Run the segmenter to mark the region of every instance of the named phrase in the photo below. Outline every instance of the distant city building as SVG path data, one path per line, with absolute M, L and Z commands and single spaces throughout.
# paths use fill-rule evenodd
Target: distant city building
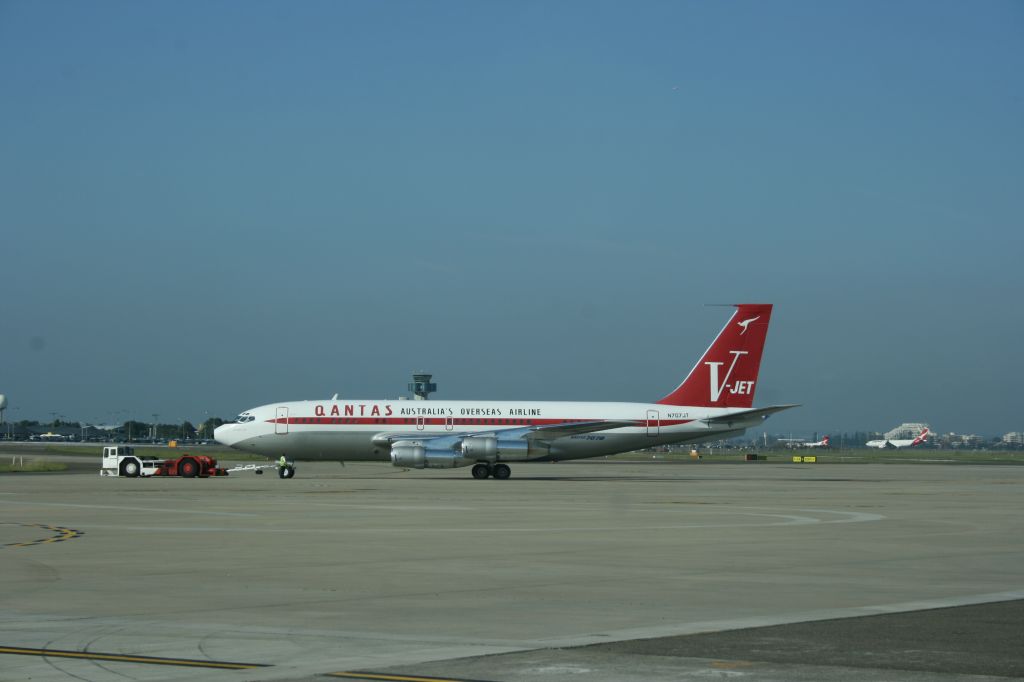
M 917 437 L 923 429 L 927 428 L 931 431 L 931 427 L 926 423 L 904 423 L 899 426 L 885 433 L 884 437 L 889 440 L 900 439 L 912 439 Z
M 1024 432 L 1010 432 L 1003 435 L 1002 440 L 1003 443 L 1009 445 L 1015 445 L 1019 446 L 1024 445 Z
M 956 448 L 969 448 L 978 447 L 984 444 L 985 440 L 982 436 L 975 434 L 958 434 L 951 432 L 942 437 L 943 444 L 949 447 Z

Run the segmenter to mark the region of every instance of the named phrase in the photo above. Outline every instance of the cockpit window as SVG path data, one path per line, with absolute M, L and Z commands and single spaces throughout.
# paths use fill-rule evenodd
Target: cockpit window
M 244 413 L 239 415 L 236 419 L 236 423 L 245 423 L 249 422 L 254 421 L 255 417 L 247 413 Z

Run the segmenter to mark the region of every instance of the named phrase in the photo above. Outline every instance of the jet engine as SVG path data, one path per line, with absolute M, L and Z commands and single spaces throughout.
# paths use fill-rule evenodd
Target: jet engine
M 525 440 L 500 439 L 494 436 L 471 436 L 463 439 L 460 444 L 461 452 L 463 458 L 476 461 L 525 460 L 530 457 L 530 443 Z
M 463 459 L 456 450 L 425 447 L 422 441 L 397 441 L 391 445 L 391 461 L 394 466 L 419 469 L 428 468 L 451 468 L 469 465 L 473 462 Z

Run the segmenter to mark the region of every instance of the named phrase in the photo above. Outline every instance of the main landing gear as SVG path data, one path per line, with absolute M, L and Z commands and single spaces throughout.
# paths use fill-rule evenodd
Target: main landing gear
M 478 463 L 472 467 L 472 476 L 476 479 L 485 479 L 492 476 L 496 479 L 501 480 L 505 480 L 510 477 L 511 471 L 508 465 L 501 463 L 497 463 L 492 465 L 485 463 Z

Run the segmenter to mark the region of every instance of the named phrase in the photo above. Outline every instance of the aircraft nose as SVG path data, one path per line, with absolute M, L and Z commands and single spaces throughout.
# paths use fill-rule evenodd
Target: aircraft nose
M 217 442 L 230 447 L 236 440 L 233 436 L 234 424 L 224 424 L 214 429 L 214 438 Z

